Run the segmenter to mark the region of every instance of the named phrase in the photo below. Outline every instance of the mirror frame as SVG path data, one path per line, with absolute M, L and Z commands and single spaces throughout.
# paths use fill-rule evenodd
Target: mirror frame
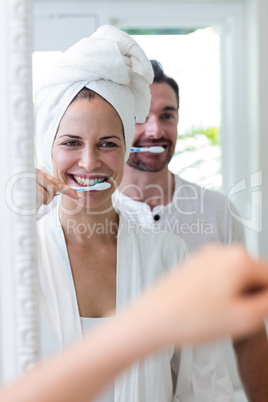
M 1 94 L 0 103 L 2 112 L 0 129 L 4 142 L 1 152 L 1 168 L 5 199 L 1 205 L 0 219 L 1 223 L 0 231 L 1 235 L 0 278 L 0 378 L 1 382 L 8 382 L 33 367 L 38 359 L 39 340 L 38 325 L 37 302 L 36 245 L 35 227 L 36 219 L 36 179 L 34 167 L 33 107 L 32 88 L 32 0 L 2 0 L 1 5 L 1 33 L 0 50 L 4 60 L 1 73 Z

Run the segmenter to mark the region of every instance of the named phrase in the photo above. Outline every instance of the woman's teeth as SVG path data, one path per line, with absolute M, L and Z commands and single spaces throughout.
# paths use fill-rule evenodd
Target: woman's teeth
M 73 176 L 74 180 L 79 184 L 86 187 L 95 185 L 96 183 L 100 183 L 105 181 L 105 177 L 96 179 L 88 179 L 82 178 L 78 176 Z

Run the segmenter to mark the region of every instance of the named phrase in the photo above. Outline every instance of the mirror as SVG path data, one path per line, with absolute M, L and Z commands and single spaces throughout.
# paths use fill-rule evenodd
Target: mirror
M 0 378 L 7 381 L 33 366 L 38 358 L 38 322 L 35 305 L 36 293 L 35 266 L 36 262 L 35 247 L 35 215 L 28 212 L 33 209 L 36 201 L 33 159 L 34 161 L 33 132 L 31 110 L 32 97 L 31 88 L 31 63 L 30 52 L 32 40 L 31 29 L 31 0 L 15 0 L 9 5 L 7 0 L 1 3 L 1 54 L 8 54 L 7 63 L 1 64 L 1 88 L 6 88 L 1 95 L 1 110 L 4 117 L 1 122 L 1 133 L 10 133 L 5 137 L 6 149 L 1 151 L 1 170 L 5 185 L 9 184 L 8 200 L 3 199 L 1 214 L 1 240 L 1 267 L 1 321 Z M 223 98 L 225 110 L 225 123 L 226 137 L 233 146 L 233 154 L 229 155 L 227 145 L 223 143 L 224 158 L 223 162 L 226 180 L 225 188 L 239 177 L 240 171 L 249 172 L 247 138 L 248 130 L 245 117 L 247 108 L 246 99 L 251 97 L 245 96 L 241 83 L 246 81 L 245 75 L 241 77 L 245 63 L 245 46 L 239 32 L 239 28 L 243 27 L 243 22 L 236 6 L 216 7 L 201 10 L 202 4 L 190 9 L 191 13 L 185 14 L 186 8 L 174 3 L 170 8 L 169 24 L 187 24 L 192 17 L 192 22 L 211 25 L 221 20 L 220 27 L 228 30 L 222 45 L 223 61 L 229 60 L 230 64 L 223 66 L 224 91 Z M 79 12 L 76 16 L 78 23 L 82 21 L 81 13 L 87 16 L 91 27 L 105 23 L 125 24 L 128 16 L 133 14 L 132 25 L 144 23 L 134 11 L 136 4 L 129 3 L 128 13 L 123 3 L 120 9 L 114 10 L 106 3 L 93 4 L 79 3 Z M 66 28 L 72 19 L 76 4 L 68 4 L 34 2 L 34 14 L 40 30 L 36 30 L 36 40 L 41 40 L 41 35 L 48 32 L 52 34 L 52 42 L 55 46 L 59 37 L 54 31 L 58 26 L 53 18 L 51 32 L 41 16 L 42 12 L 59 16 L 63 9 L 65 13 L 62 28 L 69 33 L 63 37 L 72 42 L 71 31 Z M 145 6 L 142 19 L 152 20 L 151 13 L 151 4 Z M 156 12 L 156 26 L 163 22 L 163 14 Z M 239 101 L 240 116 L 233 116 L 233 112 L 236 108 Z M 238 169 L 234 168 L 237 156 L 241 162 Z M 237 138 L 236 127 L 244 127 L 240 134 Z M 8 36 L 5 32 L 12 26 L 12 35 Z M 80 25 L 83 30 L 89 26 L 84 22 Z M 27 172 L 27 177 L 19 177 L 22 172 Z M 242 201 L 242 210 L 247 203 Z M 50 11 L 44 11 L 45 4 Z M 257 238 L 252 244 L 259 243 Z M 239 119 L 245 120 L 241 125 Z M 159 11 L 158 4 L 154 9 Z M 83 36 L 81 30 L 78 37 Z M 182 15 L 187 15 L 186 21 Z M 242 55 L 239 59 L 236 53 Z M 23 214 L 17 211 L 24 210 Z M 65 42 L 64 47 L 70 43 Z

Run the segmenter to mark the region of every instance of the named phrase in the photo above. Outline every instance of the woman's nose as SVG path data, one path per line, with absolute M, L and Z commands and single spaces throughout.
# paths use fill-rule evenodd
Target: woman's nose
M 84 149 L 83 149 L 80 155 L 80 160 L 79 158 L 78 164 L 79 166 L 84 168 L 86 171 L 91 172 L 95 169 L 101 166 L 101 161 L 100 159 L 98 150 L 94 148 L 90 148 L 88 147 Z
M 163 137 L 164 134 L 163 129 L 159 120 L 156 116 L 150 116 L 147 121 L 146 124 L 145 133 L 148 137 L 155 138 L 159 138 Z

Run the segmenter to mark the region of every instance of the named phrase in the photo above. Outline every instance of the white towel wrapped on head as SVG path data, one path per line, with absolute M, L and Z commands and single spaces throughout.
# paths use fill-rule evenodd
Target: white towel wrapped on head
M 114 26 L 103 25 L 91 37 L 85 38 L 78 42 L 64 53 L 55 67 L 36 91 L 35 101 L 36 117 L 36 133 L 40 154 L 47 169 L 52 173 L 51 148 L 61 119 L 65 111 L 73 99 L 82 88 L 86 87 L 94 91 L 104 98 L 116 109 L 123 123 L 126 147 L 126 157 L 127 161 L 134 134 L 134 118 L 139 122 L 144 122 L 148 114 L 150 105 L 150 93 L 149 86 L 153 80 L 153 71 L 150 62 L 141 48 L 134 39 Z

